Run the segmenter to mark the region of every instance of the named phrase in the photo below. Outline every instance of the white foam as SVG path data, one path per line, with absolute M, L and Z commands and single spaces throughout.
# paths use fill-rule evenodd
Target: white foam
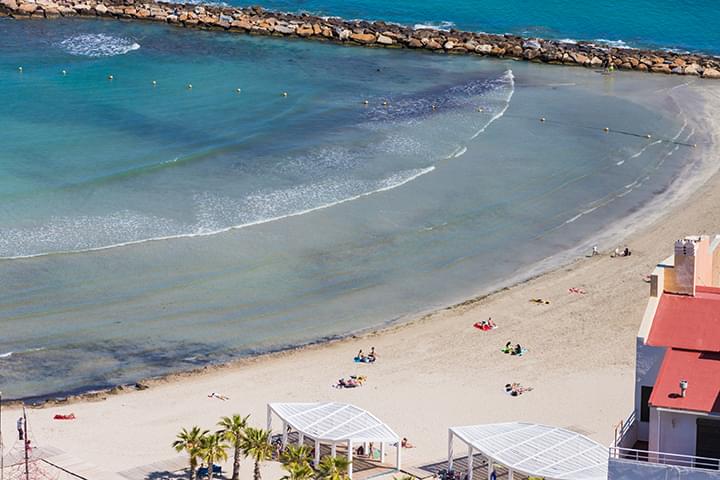
M 606 46 L 613 48 L 630 49 L 635 49 L 631 47 L 626 43 L 622 40 L 612 40 L 600 38 L 593 41 L 601 45 Z
M 94 57 L 105 57 L 125 54 L 140 48 L 139 44 L 127 38 L 101 34 L 83 34 L 75 35 L 59 42 L 59 46 L 72 55 Z
M 10 358 L 13 354 L 15 352 L 9 351 L 11 352 L 5 352 L 7 353 L 0 354 L 0 358 Z
M 259 219 L 240 224 L 219 228 L 214 225 L 214 219 L 210 217 L 205 217 L 206 223 L 193 232 L 161 236 L 150 238 L 134 240 L 96 247 L 84 248 L 0 257 L 0 260 L 13 260 L 53 255 L 101 251 L 116 248 L 168 240 L 209 236 L 298 216 L 332 207 L 375 194 L 391 190 L 402 186 L 422 176 L 435 170 L 435 165 L 426 168 L 409 170 L 395 173 L 374 183 L 372 190 L 357 194 L 338 200 L 330 201 L 321 193 L 317 197 L 328 202 L 292 212 Z M 290 198 L 298 198 L 295 191 L 298 188 L 255 195 L 247 200 L 253 205 L 267 205 L 269 201 L 281 201 Z M 307 198 L 307 193 L 316 187 L 302 189 L 303 198 Z M 131 218 L 126 221 L 131 225 L 137 222 L 136 218 Z
M 481 134 L 493 123 L 497 120 L 502 117 L 509 107 L 513 95 L 515 90 L 514 87 L 514 76 L 511 70 L 507 70 L 504 75 L 504 78 L 508 80 L 510 85 L 510 90 L 508 95 L 505 100 L 505 104 L 503 108 L 497 113 L 491 117 L 489 121 L 472 136 L 471 139 L 474 139 Z
M 441 31 L 448 31 L 456 25 L 452 22 L 448 21 L 442 21 L 440 22 L 418 23 L 413 26 L 414 30 L 427 29 Z

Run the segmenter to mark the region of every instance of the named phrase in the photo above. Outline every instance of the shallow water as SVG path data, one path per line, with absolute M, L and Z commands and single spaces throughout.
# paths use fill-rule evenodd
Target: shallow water
M 698 137 L 681 108 L 687 79 L 629 74 L 606 76 L 589 70 L 401 51 L 353 48 L 309 42 L 179 30 L 164 26 L 101 21 L 16 22 L 0 18 L 0 128 L 6 135 L 0 159 L 0 382 L 7 397 L 28 397 L 102 387 L 365 329 L 484 291 L 549 255 L 578 245 L 664 191 L 688 163 L 691 149 L 669 141 L 696 142 Z
M 678 1 L 674 0 L 633 0 L 621 2 L 599 2 L 587 0 L 548 0 L 542 1 L 510 0 L 424 0 L 420 2 L 412 0 L 261 0 L 256 3 L 274 10 L 297 12 L 305 11 L 323 15 L 362 19 L 378 19 L 418 27 L 424 26 L 447 29 L 452 28 L 501 34 L 505 33 L 546 38 L 593 41 L 619 46 L 650 48 L 663 48 L 720 54 L 720 30 L 714 26 L 720 25 L 720 3 L 713 0 Z M 234 5 L 247 5 L 246 1 L 226 0 L 222 3 Z

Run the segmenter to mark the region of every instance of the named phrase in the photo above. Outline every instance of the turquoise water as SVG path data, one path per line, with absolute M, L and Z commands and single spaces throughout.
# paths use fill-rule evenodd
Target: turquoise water
M 682 78 L 628 74 L 608 76 L 589 70 L 403 51 L 354 48 L 311 42 L 183 30 L 154 24 L 80 20 L 24 23 L 0 18 L 0 129 L 4 132 L 0 160 L 0 380 L 6 397 L 32 397 L 113 385 L 370 328 L 485 291 L 514 276 L 528 275 L 532 264 L 603 236 L 609 227 L 663 193 L 695 159 L 691 149 L 675 142 L 703 143 L 707 138 L 688 113 L 699 105 Z
M 517 0 L 453 0 L 449 1 L 435 0 L 414 1 L 410 0 L 262 0 L 256 3 L 271 9 L 296 12 L 305 11 L 317 14 L 347 18 L 376 19 L 411 25 L 420 25 L 497 33 L 506 33 L 547 38 L 596 41 L 600 40 L 621 46 L 663 48 L 705 52 L 720 55 L 720 8 L 720 3 L 712 0 L 636 0 L 621 2 L 608 2 L 556 0 L 537 1 Z M 230 0 L 225 3 L 242 5 L 246 3 Z

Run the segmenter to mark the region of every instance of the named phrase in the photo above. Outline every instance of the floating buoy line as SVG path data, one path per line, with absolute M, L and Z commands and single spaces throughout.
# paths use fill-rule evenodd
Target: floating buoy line
M 648 139 L 652 139 L 653 135 L 649 133 L 644 134 L 615 129 L 608 127 L 600 127 L 585 125 L 580 125 L 539 117 L 538 119 L 540 123 L 544 123 L 593 130 L 599 130 L 605 133 L 612 133 Z M 693 148 L 697 148 L 697 143 L 688 143 L 666 138 L 658 138 L 659 141 L 672 144 Z M 509 117 L 524 119 L 532 119 L 529 117 L 520 115 L 506 114 Z M 390 107 L 389 100 L 383 100 L 380 104 L 384 107 Z M 361 103 L 365 106 L 371 105 L 369 99 L 364 99 Z M 433 112 L 438 110 L 437 104 L 431 104 L 430 108 Z M 194 89 L 192 83 L 186 83 L 186 89 L 190 90 Z M 476 109 L 477 112 L 484 113 L 485 109 L 479 105 Z M 107 80 L 112 81 L 114 78 L 114 74 L 107 74 Z M 23 66 L 18 66 L 16 70 L 20 73 L 24 72 Z M 282 91 L 281 97 L 288 97 L 289 95 L 287 91 Z M 158 84 L 157 80 L 152 80 L 151 85 L 155 88 Z M 63 76 L 67 76 L 68 71 L 64 69 L 60 71 Z M 234 90 L 238 94 L 242 92 L 241 87 Z

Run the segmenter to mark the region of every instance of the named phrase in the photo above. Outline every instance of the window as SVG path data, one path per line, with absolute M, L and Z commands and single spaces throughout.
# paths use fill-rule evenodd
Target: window
M 649 422 L 649 416 L 650 418 L 649 409 L 649 401 L 654 387 L 642 386 L 641 389 L 640 422 Z

